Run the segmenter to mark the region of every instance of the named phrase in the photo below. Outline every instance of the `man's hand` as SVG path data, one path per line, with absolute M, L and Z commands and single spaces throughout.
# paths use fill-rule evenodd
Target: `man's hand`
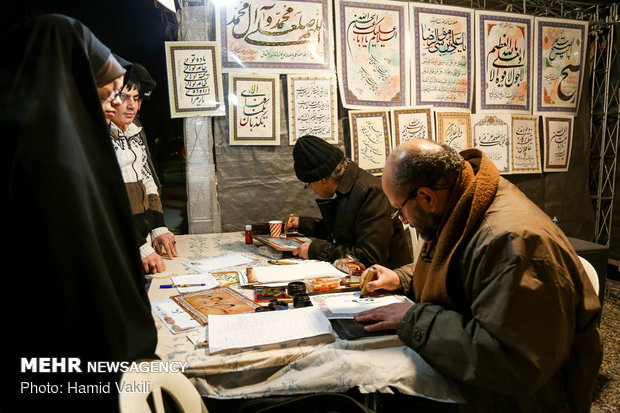
M 355 320 L 362 323 L 375 322 L 371 324 L 364 327 L 365 330 L 371 332 L 383 330 L 396 330 L 405 314 L 414 304 L 406 302 L 408 303 L 396 303 L 361 312 L 354 315 Z
M 400 282 L 398 275 L 392 270 L 376 264 L 371 267 L 374 267 L 376 271 L 375 279 L 369 282 L 367 286 L 367 292 L 371 295 L 379 290 L 396 291 L 402 288 Z M 368 274 L 368 268 L 362 274 L 360 278 L 360 285 L 363 285 L 364 280 Z
M 154 239 L 152 243 L 155 250 L 159 255 L 163 255 L 164 251 L 168 256 L 169 260 L 174 257 L 178 257 L 179 255 L 177 251 L 176 246 L 175 236 L 171 232 L 167 232 Z
M 159 273 L 165 271 L 165 265 L 160 255 L 155 252 L 151 254 L 142 260 L 143 265 L 146 273 L 151 274 Z
M 305 243 L 304 243 L 299 246 L 292 252 L 294 256 L 297 256 L 304 259 L 309 259 L 309 253 L 308 253 L 311 242 L 307 242 Z
M 290 223 L 288 220 L 284 222 L 284 231 L 289 231 L 293 229 L 297 229 L 299 225 L 299 217 L 298 217 L 295 216 L 290 219 Z

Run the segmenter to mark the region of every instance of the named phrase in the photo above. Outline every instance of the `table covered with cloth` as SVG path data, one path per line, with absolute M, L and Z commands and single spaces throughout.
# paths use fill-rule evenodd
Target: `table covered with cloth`
M 401 393 L 447 402 L 463 402 L 462 397 L 454 384 L 429 365 L 413 350 L 405 346 L 395 334 L 354 340 L 341 340 L 336 334 L 334 343 L 294 346 L 285 348 L 244 351 L 240 353 L 225 352 L 210 356 L 208 348 L 196 348 L 184 333 L 173 334 L 157 315 L 153 313 L 158 333 L 157 355 L 164 361 L 188 362 L 184 372 L 192 381 L 203 396 L 218 399 L 237 399 L 312 393 L 319 392 L 344 392 L 357 386 L 361 393 L 392 393 L 395 388 Z M 158 285 L 171 283 L 170 276 L 197 273 L 183 264 L 205 258 L 242 252 L 258 255 L 258 243 L 245 245 L 243 232 L 224 233 L 176 236 L 177 248 L 180 255 L 172 260 L 165 258 L 166 272 L 154 275 L 148 293 L 151 302 L 157 302 L 178 294 L 177 289 L 161 289 Z M 251 298 L 252 291 L 233 284 L 232 288 Z M 260 265 L 267 265 L 268 258 L 264 257 Z

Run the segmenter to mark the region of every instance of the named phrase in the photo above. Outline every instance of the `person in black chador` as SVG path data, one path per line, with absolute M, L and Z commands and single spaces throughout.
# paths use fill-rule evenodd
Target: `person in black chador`
M 14 272 L 4 274 L 13 286 L 5 292 L 4 306 L 13 313 L 6 325 L 5 353 L 9 360 L 4 366 L 10 380 L 2 386 L 2 410 L 17 406 L 20 411 L 118 411 L 118 392 L 115 385 L 121 373 L 89 372 L 87 362 L 129 361 L 154 357 L 157 337 L 145 289 L 145 282 L 127 195 L 109 137 L 101 102 L 118 100 L 117 79 L 125 72 L 105 46 L 79 21 L 60 15 L 40 16 L 13 31 L 5 38 L 0 77 L 0 122 L 4 138 L 4 186 L 8 194 L 5 219 L 13 248 L 8 258 L 14 263 Z M 58 364 L 55 374 L 27 372 L 22 361 L 45 358 L 79 358 L 81 372 L 65 373 Z M 86 394 L 71 393 L 69 385 L 92 385 Z

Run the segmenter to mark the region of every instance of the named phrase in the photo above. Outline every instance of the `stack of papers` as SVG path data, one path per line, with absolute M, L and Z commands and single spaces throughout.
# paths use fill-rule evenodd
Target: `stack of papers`
M 331 342 L 335 340 L 331 324 L 320 309 L 313 307 L 307 307 L 289 310 L 241 314 L 233 315 L 208 315 L 208 345 L 210 354 L 226 351 L 254 349 L 266 349 L 276 347 L 281 348 L 287 345 L 314 344 L 318 342 Z
M 315 262 L 305 262 L 293 265 L 278 265 L 254 267 L 254 271 L 258 282 L 262 284 L 277 283 L 289 283 L 287 282 L 302 280 L 306 277 L 319 277 L 328 276 L 345 277 L 347 274 L 337 269 L 330 263 L 321 261 Z

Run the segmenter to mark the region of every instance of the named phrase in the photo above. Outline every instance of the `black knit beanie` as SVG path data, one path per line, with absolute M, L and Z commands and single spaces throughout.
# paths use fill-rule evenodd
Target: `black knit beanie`
M 293 149 L 294 167 L 297 178 L 301 181 L 306 183 L 318 181 L 321 179 L 329 176 L 344 157 L 343 152 L 338 148 L 315 136 L 307 135 L 298 139 Z

